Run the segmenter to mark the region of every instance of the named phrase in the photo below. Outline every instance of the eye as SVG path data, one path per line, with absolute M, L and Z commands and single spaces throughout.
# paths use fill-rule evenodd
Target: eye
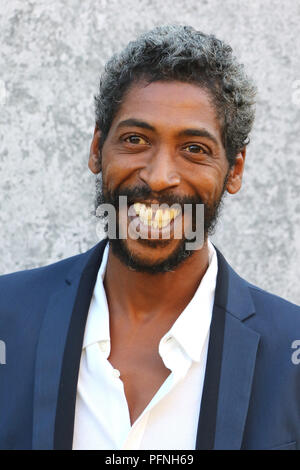
M 207 153 L 207 150 L 203 147 L 199 145 L 195 144 L 191 144 L 185 147 L 184 146 L 184 150 L 186 150 L 190 153 L 198 154 L 199 153 Z
M 126 143 L 127 142 L 132 144 L 141 145 L 147 145 L 148 143 L 143 137 L 136 135 L 130 135 L 124 139 Z

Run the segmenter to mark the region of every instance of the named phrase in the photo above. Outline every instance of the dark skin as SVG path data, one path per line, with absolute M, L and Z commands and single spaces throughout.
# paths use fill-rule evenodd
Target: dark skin
M 101 132 L 96 126 L 91 146 L 89 168 L 95 174 L 101 171 L 104 184 L 111 190 L 147 184 L 152 190 L 151 202 L 155 202 L 155 197 L 164 192 L 181 196 L 201 196 L 204 202 L 212 202 L 220 196 L 229 165 L 221 139 L 221 128 L 208 92 L 196 85 L 174 81 L 170 82 L 139 83 L 132 85 L 114 119 L 100 155 L 98 150 Z M 208 248 L 206 240 L 201 250 L 197 250 L 173 271 L 154 275 L 131 270 L 110 251 L 104 283 L 110 312 L 111 352 L 109 358 L 110 363 L 120 371 L 132 424 L 137 419 L 170 373 L 158 353 L 158 346 L 161 338 L 169 329 L 192 298 L 208 266 Z M 135 255 L 155 264 L 159 259 L 168 257 L 176 248 L 180 240 L 172 239 L 165 245 L 158 248 L 145 245 L 138 240 L 126 239 L 125 243 Z M 235 164 L 230 170 L 226 190 L 231 194 L 238 192 L 241 186 L 245 159 L 245 149 L 237 155 Z M 120 124 L 129 119 L 134 119 L 150 125 L 152 129 L 136 124 Z M 185 132 L 194 128 L 200 132 Z

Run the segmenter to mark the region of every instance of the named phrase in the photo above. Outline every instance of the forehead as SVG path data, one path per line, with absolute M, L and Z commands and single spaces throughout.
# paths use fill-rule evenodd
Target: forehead
M 209 91 L 197 85 L 175 81 L 169 82 L 159 81 L 148 84 L 145 82 L 136 83 L 131 86 L 123 98 L 122 103 L 112 123 L 112 128 L 117 127 L 118 123 L 124 119 L 132 118 L 141 119 L 150 123 L 156 128 L 168 128 L 177 131 L 183 128 L 190 127 L 198 127 L 205 128 L 220 139 L 220 123 L 217 117 L 216 110 Z

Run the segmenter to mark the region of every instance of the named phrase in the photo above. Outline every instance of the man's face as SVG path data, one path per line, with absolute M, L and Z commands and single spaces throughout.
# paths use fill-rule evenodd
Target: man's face
M 205 204 L 205 229 L 206 235 L 216 219 L 217 211 L 223 194 L 234 173 L 234 168 L 229 171 L 229 166 L 221 139 L 221 128 L 208 91 L 196 85 L 173 81 L 175 82 L 156 82 L 149 84 L 142 82 L 132 85 L 123 100 L 121 107 L 114 118 L 101 152 L 102 181 L 103 185 L 102 194 L 98 196 L 99 202 L 109 202 L 115 206 L 118 214 L 118 195 L 128 196 L 128 206 L 139 202 L 143 212 L 152 204 L 179 204 L 183 210 L 184 204 Z M 111 240 L 113 252 L 125 263 L 136 270 L 155 273 L 173 270 L 185 259 L 194 253 L 185 249 L 184 232 L 181 239 L 175 238 L 171 230 L 169 239 L 151 238 L 150 231 L 148 239 L 134 238 Z M 190 230 L 194 228 L 194 215 L 183 213 L 182 224 Z M 126 225 L 131 223 L 132 217 L 127 215 L 127 207 L 121 216 Z M 96 132 L 94 139 L 94 146 L 98 145 L 99 137 Z M 90 161 L 92 171 L 97 172 L 94 166 Z

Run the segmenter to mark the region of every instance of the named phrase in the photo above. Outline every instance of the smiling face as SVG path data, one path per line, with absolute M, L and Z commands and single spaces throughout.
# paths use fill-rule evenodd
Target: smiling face
M 102 170 L 103 192 L 103 201 L 116 204 L 116 196 L 127 195 L 129 204 L 140 202 L 135 207 L 137 214 L 133 213 L 139 221 L 141 228 L 146 225 L 145 219 L 153 217 L 147 211 L 147 207 L 154 203 L 171 205 L 177 202 L 182 208 L 184 203 L 198 204 L 203 203 L 205 207 L 205 228 L 206 234 L 215 216 L 224 190 L 234 194 L 240 188 L 244 162 L 245 152 L 238 154 L 235 165 L 230 169 L 221 138 L 221 128 L 209 92 L 196 85 L 174 81 L 170 82 L 136 83 L 131 86 L 114 118 L 101 152 L 101 160 L 98 153 L 100 133 L 96 128 L 91 148 L 89 167 L 95 174 Z M 112 240 L 113 250 L 121 260 L 138 270 L 152 272 L 158 272 L 173 269 L 194 252 L 188 253 L 185 247 L 185 239 L 172 236 L 167 240 L 160 238 L 162 214 L 156 215 L 154 230 L 159 238 Z M 182 222 L 192 230 L 194 217 L 183 214 Z M 127 223 L 131 220 L 126 213 Z

